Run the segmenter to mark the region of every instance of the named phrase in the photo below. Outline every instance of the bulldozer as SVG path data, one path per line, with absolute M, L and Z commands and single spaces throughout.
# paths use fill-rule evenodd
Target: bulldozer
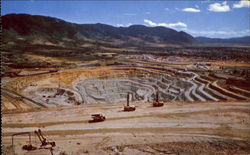
M 52 148 L 56 146 L 55 142 L 47 142 L 47 141 L 46 137 L 45 139 L 40 129 L 36 130 L 34 132 L 38 137 L 41 143 L 40 148 L 46 148 L 47 147 Z
M 164 103 L 163 102 L 159 102 L 159 91 L 157 91 L 156 94 L 156 98 L 154 99 L 156 99 L 153 103 L 153 107 L 160 107 L 164 105 Z
M 89 123 L 97 122 L 101 122 L 105 120 L 107 118 L 102 114 L 93 114 L 91 115 L 93 120 L 89 120 Z
M 127 96 L 127 104 L 128 105 L 124 106 L 124 111 L 128 112 L 129 111 L 135 111 L 136 107 L 134 106 L 130 106 L 129 103 L 130 93 L 128 93 Z M 132 94 L 131 93 L 131 95 L 132 95 Z

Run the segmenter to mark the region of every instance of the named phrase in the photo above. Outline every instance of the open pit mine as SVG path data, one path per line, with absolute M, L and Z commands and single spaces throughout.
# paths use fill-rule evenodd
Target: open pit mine
M 207 61 L 199 59 L 174 56 L 157 56 L 149 54 L 141 55 L 116 55 L 110 60 L 103 60 L 84 63 L 75 68 L 67 69 L 60 69 L 53 72 L 37 73 L 37 68 L 33 74 L 22 75 L 14 77 L 6 77 L 2 79 L 2 130 L 3 154 L 15 153 L 20 154 L 181 154 L 211 154 L 215 153 L 222 154 L 249 154 L 250 136 L 250 94 L 249 83 L 245 79 L 249 78 L 249 63 L 243 63 L 232 64 L 228 61 Z M 159 106 L 154 107 L 155 101 Z M 126 104 L 129 110 L 125 111 Z M 31 137 L 28 142 L 28 133 Z

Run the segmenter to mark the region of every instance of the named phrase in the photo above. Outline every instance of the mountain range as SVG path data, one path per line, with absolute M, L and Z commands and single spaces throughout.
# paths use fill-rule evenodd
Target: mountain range
M 168 28 L 159 26 L 157 27 L 149 27 L 141 25 L 134 25 L 127 27 L 116 27 L 99 23 L 95 24 L 78 24 L 67 22 L 63 20 L 55 18 L 37 15 L 19 14 L 9 14 L 2 17 L 2 21 L 3 35 L 2 39 L 4 44 L 16 44 L 18 43 L 35 44 L 58 45 L 63 46 L 97 46 L 120 47 L 130 47 L 134 46 L 141 47 L 157 47 L 173 45 L 184 45 L 207 44 L 231 44 L 250 45 L 250 36 L 248 36 L 237 38 L 222 39 L 201 37 L 194 37 L 183 31 L 178 31 Z

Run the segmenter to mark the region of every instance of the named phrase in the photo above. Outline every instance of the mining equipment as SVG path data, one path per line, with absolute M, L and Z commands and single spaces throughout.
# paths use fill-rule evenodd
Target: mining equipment
M 47 148 L 45 147 L 49 146 L 50 150 L 51 148 L 56 146 L 55 142 L 47 142 L 47 141 L 46 137 L 45 139 L 40 129 L 36 130 L 34 132 L 38 137 L 41 143 L 40 148 Z
M 93 120 L 90 120 L 89 123 L 94 122 L 101 122 L 105 120 L 106 119 L 104 115 L 102 114 L 93 114 L 91 115 Z
M 12 147 L 14 152 L 14 137 L 20 135 L 29 135 L 29 144 L 27 145 L 23 145 L 22 149 L 25 150 L 29 151 L 32 150 L 36 150 L 37 148 L 31 145 L 31 133 L 29 132 L 20 132 L 22 133 L 17 133 L 12 135 Z
M 134 106 L 130 106 L 129 103 L 130 93 L 128 93 L 127 96 L 127 104 L 128 105 L 124 106 L 124 111 L 135 111 L 136 107 Z M 131 95 L 132 95 L 132 94 L 131 93 Z
M 48 73 L 56 72 L 60 71 L 56 69 L 52 69 L 48 71 L 50 72 Z
M 156 94 L 156 99 L 153 103 L 153 107 L 160 107 L 164 105 L 164 103 L 163 102 L 159 102 L 159 91 L 157 91 Z

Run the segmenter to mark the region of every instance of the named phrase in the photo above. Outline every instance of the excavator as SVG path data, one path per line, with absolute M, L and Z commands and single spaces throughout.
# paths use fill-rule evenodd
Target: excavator
M 52 148 L 56 146 L 55 142 L 47 142 L 46 138 L 43 135 L 40 129 L 34 131 L 35 135 L 37 135 L 41 143 L 40 148 L 38 148 L 32 145 L 31 142 L 31 132 L 26 132 L 16 133 L 12 135 L 12 145 L 13 151 L 15 151 L 14 148 L 14 137 L 20 135 L 28 135 L 29 137 L 29 143 L 27 145 L 23 145 L 22 149 L 25 150 L 30 151 L 40 149 L 49 149 L 52 155 L 53 155 L 53 150 Z M 14 153 L 15 155 L 15 152 Z
M 55 147 L 56 146 L 55 142 L 47 142 L 47 139 L 43 137 L 45 136 L 42 135 L 42 133 L 40 129 L 36 130 L 34 132 L 38 137 L 41 143 L 40 148 L 47 148 L 45 147 L 49 146 L 49 148 Z
M 130 106 L 129 103 L 130 93 L 128 93 L 127 96 L 127 104 L 128 105 L 124 106 L 124 111 L 128 111 L 126 112 L 131 111 L 135 111 L 136 107 L 134 106 Z M 132 94 L 131 93 L 131 95 L 132 95 Z
M 153 103 L 153 107 L 160 107 L 164 105 L 164 103 L 163 102 L 159 102 L 159 91 L 157 89 L 156 95 L 156 99 Z
M 23 132 L 19 133 L 16 133 L 12 135 L 12 147 L 14 151 L 14 137 L 20 135 L 29 135 L 29 144 L 27 145 L 23 145 L 22 149 L 25 150 L 29 151 L 32 150 L 36 150 L 37 148 L 31 145 L 31 133 L 29 132 Z

